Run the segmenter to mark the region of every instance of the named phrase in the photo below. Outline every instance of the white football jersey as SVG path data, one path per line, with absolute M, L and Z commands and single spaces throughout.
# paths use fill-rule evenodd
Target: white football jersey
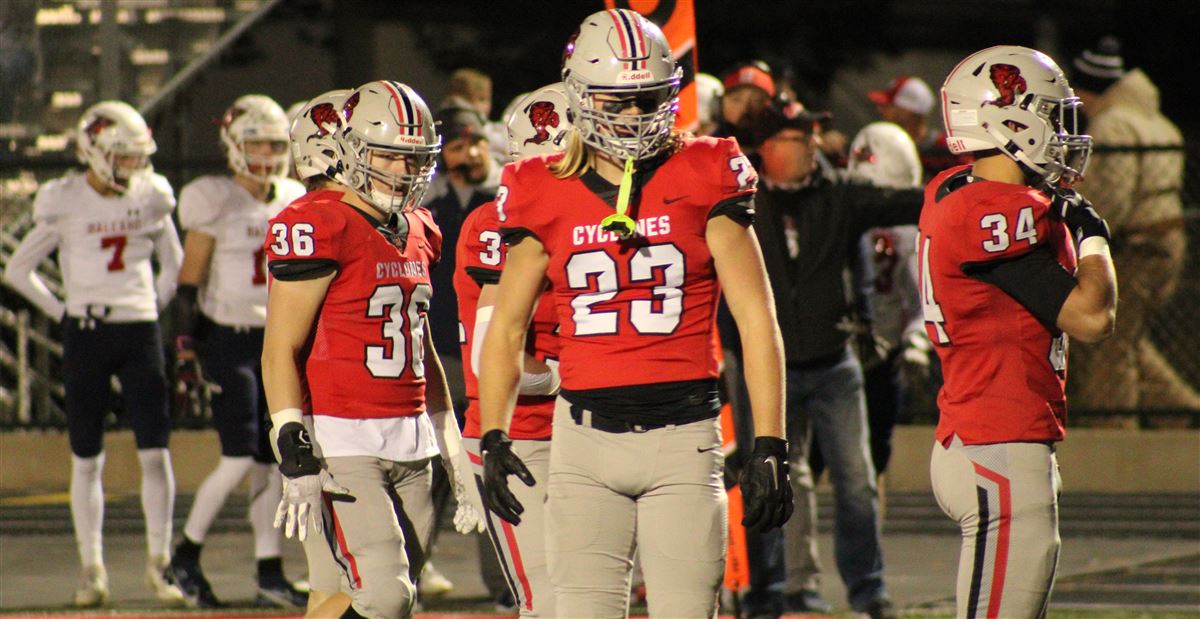
M 914 224 L 884 228 L 872 228 L 865 233 L 860 241 L 864 259 L 870 261 L 871 280 L 864 283 L 872 304 L 874 333 L 886 340 L 892 350 L 900 345 L 903 337 L 911 331 L 924 329 L 924 320 L 919 303 L 916 248 L 917 228 Z
M 104 197 L 88 184 L 84 173 L 72 173 L 46 183 L 38 192 L 33 207 L 34 223 L 57 237 L 58 259 L 63 278 L 67 314 L 75 317 L 92 316 L 115 322 L 157 320 L 159 307 L 165 306 L 174 290 L 181 251 L 171 215 L 175 205 L 174 193 L 168 181 L 158 174 L 140 176 L 124 195 Z M 162 267 L 157 292 L 151 259 L 156 250 Z M 169 278 L 170 286 L 162 285 Z
M 207 278 L 199 298 L 200 310 L 210 319 L 219 324 L 234 327 L 261 327 L 265 325 L 267 294 L 267 273 L 263 244 L 266 237 L 268 220 L 306 192 L 300 183 L 290 179 L 277 179 L 270 202 L 264 203 L 257 200 L 231 176 L 202 176 L 187 184 L 181 192 L 179 203 L 179 222 L 184 230 L 196 230 L 213 237 L 215 241 Z

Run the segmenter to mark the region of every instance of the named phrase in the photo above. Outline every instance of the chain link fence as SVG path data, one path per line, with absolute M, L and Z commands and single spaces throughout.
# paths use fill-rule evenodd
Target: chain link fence
M 1132 163 L 1127 168 L 1138 171 L 1138 178 L 1125 179 L 1121 186 L 1131 187 L 1143 201 L 1168 206 L 1130 209 L 1117 213 L 1103 212 L 1113 227 L 1113 255 L 1117 265 L 1120 293 L 1116 330 L 1112 339 L 1098 346 L 1072 345 L 1069 387 L 1072 425 L 1116 425 L 1125 427 L 1200 426 L 1200 274 L 1200 146 L 1191 143 L 1186 147 L 1096 148 L 1095 158 L 1116 157 Z M 65 428 L 58 326 L 10 289 L 0 285 L 0 430 L 19 428 Z M 30 208 L 38 183 L 59 176 L 69 167 L 66 162 L 35 163 L 6 166 L 7 178 L 0 178 L 0 269 L 31 225 Z M 163 170 L 180 188 L 185 180 L 177 175 L 182 168 L 194 173 L 220 172 L 220 162 L 189 162 Z M 206 423 L 207 410 L 176 410 L 176 426 L 199 427 Z M 46 260 L 39 273 L 55 290 L 60 279 L 55 262 Z M 924 423 L 935 416 L 931 411 L 914 411 L 912 418 Z M 1087 194 L 1101 211 L 1107 210 L 1102 196 Z M 120 412 L 120 398 L 114 398 L 113 411 Z M 113 415 L 111 422 L 120 426 L 120 415 Z

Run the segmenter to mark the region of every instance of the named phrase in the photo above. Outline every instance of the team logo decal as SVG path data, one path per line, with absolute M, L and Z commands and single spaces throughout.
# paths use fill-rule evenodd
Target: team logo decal
M 246 110 L 236 106 L 229 109 L 224 116 L 222 120 L 222 125 L 227 128 L 230 127 L 235 120 L 246 112 Z
M 342 113 L 344 120 L 349 121 L 351 118 L 360 99 L 360 93 L 355 91 L 344 103 L 342 109 Z
M 536 101 L 527 108 L 528 117 L 536 132 L 535 136 L 524 140 L 524 144 L 542 144 L 550 139 L 549 128 L 557 128 L 560 123 L 560 116 L 555 110 L 553 102 L 547 101 Z
M 580 34 L 580 30 L 577 28 L 568 40 L 564 48 L 562 59 L 562 63 L 571 58 L 575 50 L 576 41 Z
M 987 103 L 1001 107 L 1006 107 L 1013 104 L 1019 96 L 1025 93 L 1027 89 L 1027 84 L 1018 67 L 1010 64 L 997 63 L 992 65 L 989 70 L 991 79 L 1000 94 L 1000 98 Z
M 101 115 L 99 115 L 87 125 L 84 130 L 87 135 L 94 138 L 105 129 L 116 124 L 114 120 L 108 117 Z
M 321 103 L 311 108 L 309 115 L 314 124 L 317 128 L 317 135 L 322 137 L 327 135 L 331 132 L 327 126 L 336 127 L 339 123 L 339 118 L 338 113 L 334 106 L 330 103 Z

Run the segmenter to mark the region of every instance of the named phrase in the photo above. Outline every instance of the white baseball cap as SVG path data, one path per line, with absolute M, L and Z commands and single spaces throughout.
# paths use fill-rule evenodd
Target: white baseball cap
M 894 79 L 886 89 L 868 92 L 868 98 L 873 102 L 880 105 L 892 105 L 922 116 L 929 114 L 934 105 L 934 96 L 929 86 L 922 79 L 912 76 L 901 76 Z

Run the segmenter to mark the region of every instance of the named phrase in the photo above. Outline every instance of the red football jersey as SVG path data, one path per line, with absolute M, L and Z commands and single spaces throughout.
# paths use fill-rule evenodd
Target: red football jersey
M 938 190 L 955 174 L 961 184 L 970 166 L 959 166 L 940 173 L 926 188 L 926 199 L 920 219 L 918 247 L 922 304 L 927 332 L 941 359 L 945 382 L 938 399 L 940 419 L 935 436 L 944 443 L 957 434 L 965 444 L 1061 440 L 1065 433 L 1066 404 L 1065 395 L 1067 335 L 1044 326 L 1035 316 L 997 286 L 966 276 L 963 266 L 1018 257 L 1048 243 L 1062 267 L 1073 273 L 1076 267 L 1075 250 L 1065 224 L 1050 215 L 1049 200 L 1043 193 L 1025 186 L 974 179 L 950 193 Z
M 273 274 L 301 264 L 337 264 L 337 274 L 331 282 L 318 316 L 303 371 L 313 414 L 356 419 L 413 416 L 425 411 L 424 344 L 424 320 L 432 293 L 429 275 L 440 254 L 441 234 L 428 211 L 422 208 L 406 215 L 409 227 L 406 241 L 388 238 L 365 213 L 340 201 L 341 192 L 317 190 L 295 201 L 270 221 L 264 251 Z
M 637 223 L 637 234 L 627 242 L 601 228 L 600 221 L 615 211 L 579 178 L 555 179 L 546 166 L 561 154 L 528 159 L 506 166 L 497 198 L 500 227 L 509 239 L 528 233 L 540 240 L 549 257 L 547 273 L 559 321 L 562 343 L 560 372 L 564 389 L 573 391 L 716 378 L 717 365 L 712 335 L 719 292 L 713 261 L 704 237 L 709 214 L 748 203 L 755 190 L 756 173 L 733 139 L 702 138 L 687 140 L 683 148 L 650 173 L 628 213 Z
M 470 365 L 474 343 L 475 316 L 482 285 L 498 283 L 506 252 L 502 242 L 494 201 L 474 209 L 463 221 L 456 252 L 457 269 L 453 279 L 458 301 L 463 368 L 468 405 L 463 437 L 480 438 L 480 423 L 478 393 L 478 380 Z M 509 432 L 513 439 L 543 439 L 550 438 L 555 396 L 522 396 L 517 399 Z M 532 319 L 526 341 L 526 352 L 540 360 L 557 359 L 559 354 L 558 320 L 551 297 L 547 292 L 542 297 Z

